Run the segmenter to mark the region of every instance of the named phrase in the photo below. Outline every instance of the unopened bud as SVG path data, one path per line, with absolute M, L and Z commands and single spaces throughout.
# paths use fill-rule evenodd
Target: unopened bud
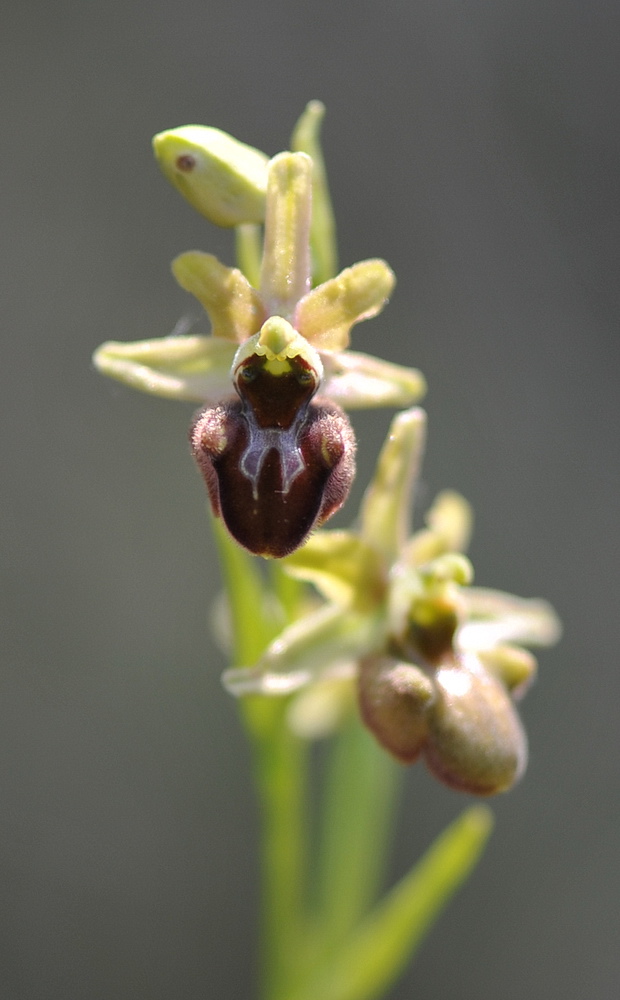
M 268 157 L 261 152 L 240 142 L 226 133 L 209 126 L 189 125 L 159 133 L 153 139 L 154 152 L 163 173 L 194 208 L 218 226 L 231 227 L 246 223 L 258 223 L 264 221 Z

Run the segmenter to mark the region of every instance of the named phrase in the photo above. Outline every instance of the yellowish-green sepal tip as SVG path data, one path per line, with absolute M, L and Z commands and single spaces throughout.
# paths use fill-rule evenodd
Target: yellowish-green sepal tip
M 258 223 L 264 221 L 268 157 L 261 152 L 240 142 L 221 130 L 206 126 L 190 125 L 159 133 L 152 139 L 156 158 L 164 174 L 197 211 L 219 226 L 231 227 L 246 223 Z

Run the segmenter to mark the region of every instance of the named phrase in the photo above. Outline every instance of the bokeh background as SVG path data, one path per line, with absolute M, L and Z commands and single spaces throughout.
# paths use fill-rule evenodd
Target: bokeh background
M 291 127 L 309 98 L 327 103 L 324 142 L 339 225 L 342 264 L 381 254 L 398 274 L 398 289 L 383 316 L 355 329 L 355 347 L 420 367 L 428 377 L 430 429 L 421 504 L 447 485 L 470 497 L 478 514 L 472 554 L 479 583 L 552 600 L 565 623 L 563 642 L 542 656 L 539 682 L 522 705 L 531 745 L 530 771 L 520 788 L 493 803 L 498 823 L 486 859 L 428 939 L 418 961 L 392 993 L 392 1000 L 419 997 L 583 1000 L 618 995 L 618 837 L 618 432 L 620 7 L 612 0 L 444 0 L 416 3 L 195 0 L 35 3 L 3 5 L 1 36 L 2 172 L 2 602 L 0 855 L 1 991 L 6 1000 L 145 998 L 153 1000 L 253 997 L 257 819 L 246 745 L 218 676 L 225 661 L 210 639 L 208 613 L 219 584 L 202 483 L 189 460 L 185 434 L 192 407 L 137 395 L 97 376 L 90 354 L 102 340 L 163 336 L 198 309 L 169 276 L 169 259 L 182 250 L 201 247 L 232 261 L 231 238 L 194 214 L 158 172 L 149 151 L 152 133 L 191 121 L 216 125 L 271 153 L 286 147 Z M 392 875 L 397 877 L 468 800 L 434 784 L 420 766 L 408 772 Z M 341 524 L 352 516 L 389 420 L 388 414 L 355 416 L 361 451 L 358 485 Z

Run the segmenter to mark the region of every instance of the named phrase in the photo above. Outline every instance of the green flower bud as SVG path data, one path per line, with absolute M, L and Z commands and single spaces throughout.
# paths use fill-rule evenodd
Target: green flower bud
M 261 152 L 240 142 L 226 133 L 209 126 L 189 125 L 159 133 L 153 139 L 154 152 L 163 173 L 194 208 L 218 226 L 231 227 L 246 223 L 258 223 L 264 221 L 268 157 Z

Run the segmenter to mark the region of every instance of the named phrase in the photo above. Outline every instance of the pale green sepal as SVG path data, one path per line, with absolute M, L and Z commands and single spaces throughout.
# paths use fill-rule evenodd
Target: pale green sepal
M 384 634 L 382 614 L 343 613 L 340 608 L 328 605 L 306 616 L 285 629 L 269 647 L 255 666 L 235 668 L 225 671 L 222 680 L 228 691 L 237 696 L 256 693 L 272 695 L 282 695 L 291 693 L 317 677 L 324 676 L 332 664 L 355 658 L 380 645 Z
M 313 256 L 313 284 L 320 284 L 337 273 L 337 246 L 334 215 L 328 187 L 325 166 L 320 141 L 320 131 L 326 107 L 318 100 L 310 101 L 296 124 L 291 141 L 292 150 L 308 153 L 313 162 L 313 191 L 311 233 L 311 245 Z
M 264 245 L 260 290 L 269 315 L 277 315 L 291 321 L 296 304 L 309 290 L 311 278 L 310 247 L 309 241 L 312 198 L 312 161 L 306 154 L 285 152 L 274 157 L 269 163 Z
M 356 688 L 355 684 L 356 664 L 352 661 L 342 661 L 335 670 L 330 668 L 329 675 L 305 687 L 292 701 L 287 712 L 287 723 L 291 731 L 300 738 L 309 741 L 324 739 L 339 730 L 345 720 L 356 711 Z
M 205 309 L 211 322 L 213 336 L 240 343 L 258 332 L 265 318 L 265 311 L 259 295 L 239 269 L 225 266 L 213 255 L 197 251 L 189 251 L 177 256 L 172 262 L 171 267 L 175 278 L 181 287 L 195 296 Z
M 302 547 L 283 560 L 284 569 L 294 577 L 314 584 L 325 598 L 343 607 L 352 607 L 361 612 L 375 608 L 384 600 L 387 583 L 386 569 L 377 551 L 352 532 L 340 530 L 323 530 L 312 535 Z
M 426 417 L 424 410 L 413 408 L 397 415 L 393 420 L 385 443 L 380 454 L 374 476 L 364 496 L 360 512 L 360 532 L 363 539 L 382 553 L 388 565 L 398 559 L 408 536 L 413 506 L 413 493 L 423 452 L 425 439 Z
M 348 410 L 372 407 L 387 407 L 402 408 L 411 406 L 422 398 L 426 391 L 426 381 L 418 370 L 393 364 L 363 353 L 347 351 L 323 354 L 325 381 L 322 391 L 334 402 Z
M 219 226 L 230 227 L 245 223 L 258 223 L 264 221 L 268 157 L 261 152 L 240 142 L 226 133 L 208 126 L 189 125 L 159 133 L 153 139 L 154 152 L 163 173 L 195 209 Z
M 93 362 L 100 372 L 138 390 L 167 398 L 204 403 L 215 403 L 233 394 L 230 378 L 230 368 L 235 352 L 235 344 L 225 340 L 201 336 L 172 336 L 163 338 L 133 342 L 107 342 L 100 346 L 93 356 Z
M 523 598 L 491 589 L 471 587 L 463 590 L 462 594 L 466 618 L 458 633 L 459 645 L 470 650 L 483 650 L 499 645 L 515 643 L 521 645 L 547 646 L 557 642 L 561 634 L 561 624 L 553 608 L 544 600 Z
M 295 326 L 318 350 L 339 351 L 348 347 L 350 330 L 354 324 L 377 315 L 386 303 L 395 283 L 394 273 L 384 261 L 377 258 L 360 262 L 342 271 L 335 277 L 313 289 L 298 302 L 295 312 Z
M 444 831 L 414 868 L 401 880 L 341 946 L 335 956 L 323 964 L 303 987 L 292 993 L 288 1000 L 371 1000 L 382 995 L 403 969 L 443 908 L 475 866 L 490 834 L 493 823 L 492 814 L 486 807 L 476 806 L 466 811 Z

